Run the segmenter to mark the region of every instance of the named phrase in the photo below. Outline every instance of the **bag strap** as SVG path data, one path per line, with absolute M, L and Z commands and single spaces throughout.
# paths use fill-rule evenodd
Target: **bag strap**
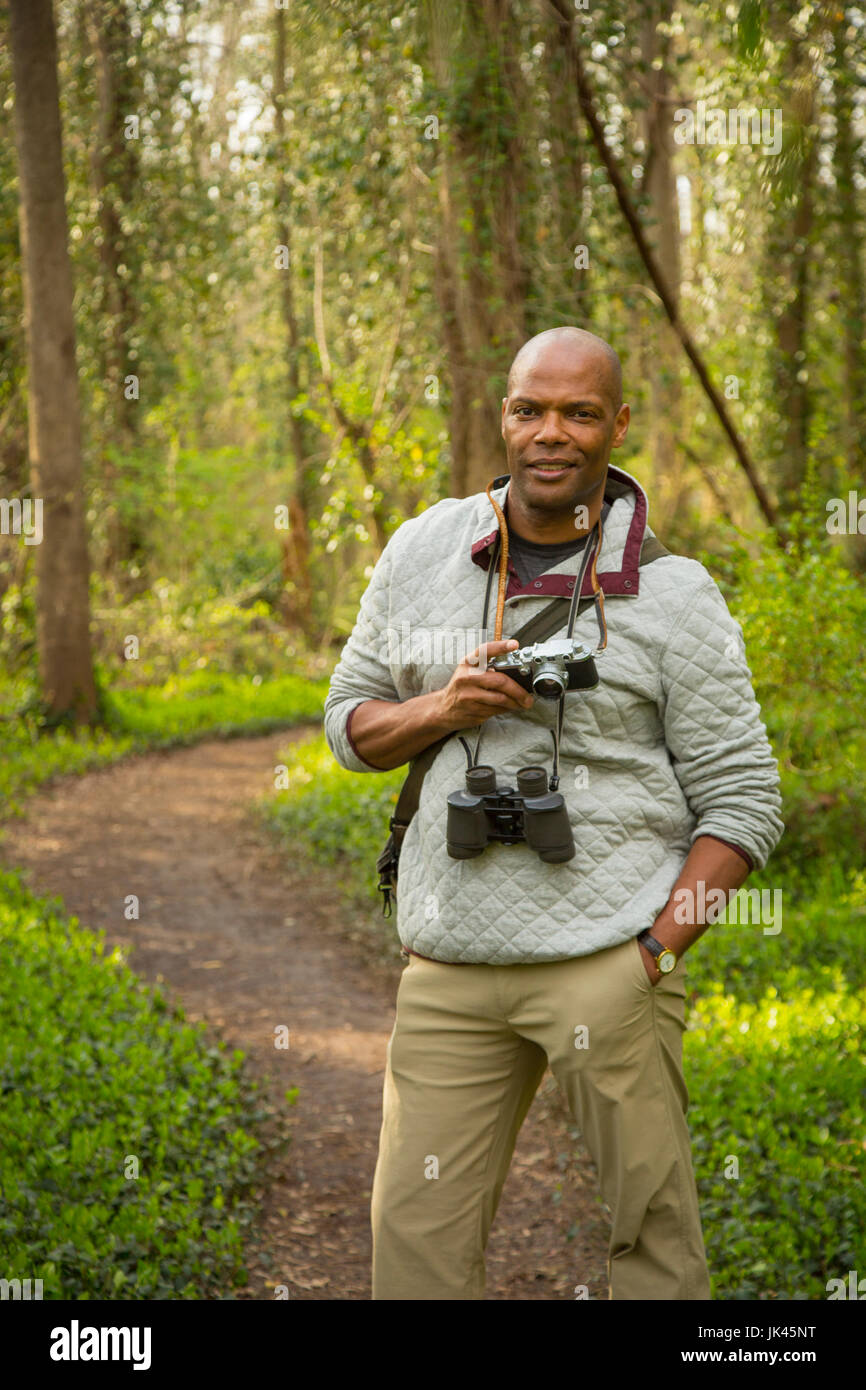
M 423 749 L 410 764 L 410 769 L 402 785 L 390 824 L 395 851 L 398 856 L 406 831 L 418 807 L 424 778 L 441 749 L 458 730 L 443 736 Z M 571 603 L 570 597 L 559 596 L 517 631 L 514 637 L 522 646 L 545 640 L 561 627 L 567 615 L 562 605 Z M 670 553 L 655 536 L 646 536 L 643 541 L 639 561 L 640 567 Z M 595 601 L 588 595 L 578 606 L 578 614 Z M 384 861 L 388 851 L 388 846 L 380 858 Z
M 644 537 L 642 544 L 639 560 L 639 566 L 643 566 L 658 558 L 671 553 L 654 535 Z

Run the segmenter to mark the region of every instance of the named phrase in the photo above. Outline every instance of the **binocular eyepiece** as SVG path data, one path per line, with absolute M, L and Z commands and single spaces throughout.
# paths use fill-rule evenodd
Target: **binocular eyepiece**
M 517 788 L 497 785 L 495 768 L 488 765 L 479 765 L 466 770 L 465 789 L 451 793 L 447 799 L 448 808 L 446 842 L 449 856 L 456 859 L 477 858 L 490 842 L 509 844 L 525 842 L 546 862 L 565 862 L 575 855 L 575 845 L 565 802 L 560 792 L 549 792 L 546 770 L 541 766 L 533 765 L 521 769 L 516 773 Z

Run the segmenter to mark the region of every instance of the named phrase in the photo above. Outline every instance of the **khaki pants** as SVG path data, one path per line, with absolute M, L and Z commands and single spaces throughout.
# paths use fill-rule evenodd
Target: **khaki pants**
M 381 1135 L 371 1201 L 374 1300 L 481 1300 L 485 1292 L 485 1249 L 519 1131 L 548 1062 L 595 1161 L 612 1221 L 608 1270 L 612 1300 L 705 1300 L 711 1298 L 686 1119 L 688 1096 L 682 1073 L 685 987 L 683 961 L 654 987 L 646 975 L 637 940 L 567 961 L 522 965 L 454 965 L 411 956 L 399 982 L 395 1024 L 388 1047 Z M 586 1282 L 575 1268 L 574 1285 Z

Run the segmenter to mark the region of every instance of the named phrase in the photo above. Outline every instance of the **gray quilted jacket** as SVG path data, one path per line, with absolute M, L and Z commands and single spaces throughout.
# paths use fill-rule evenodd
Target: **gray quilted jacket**
M 567 694 L 560 763 L 560 790 L 568 806 L 577 852 L 568 863 L 545 864 L 528 845 L 490 844 L 478 858 L 457 861 L 446 852 L 446 797 L 464 785 L 466 754 L 456 735 L 442 747 L 424 781 L 420 805 L 402 844 L 397 895 L 397 932 L 404 947 L 444 962 L 533 963 L 574 957 L 618 945 L 651 925 L 664 907 L 694 839 L 705 833 L 726 841 L 756 867 L 763 867 L 783 832 L 778 772 L 752 687 L 742 634 L 710 573 L 696 560 L 670 554 L 638 569 L 641 543 L 648 530 L 646 494 L 627 472 L 609 467 L 605 494 L 612 502 L 596 570 L 605 595 L 608 647 L 596 659 L 601 683 L 592 690 Z M 376 771 L 358 755 L 351 738 L 351 712 L 366 699 L 401 701 L 445 686 L 459 660 L 492 633 L 496 588 L 493 584 L 489 635 L 481 632 L 486 570 L 497 534 L 496 517 L 484 492 L 464 499 L 444 499 L 400 526 L 387 543 L 362 599 L 358 618 L 334 671 L 324 709 L 324 735 L 337 761 L 350 771 Z M 479 761 L 492 764 L 505 782 L 526 764 L 551 765 L 554 704 L 537 698 L 531 710 L 495 716 L 466 734 L 472 750 L 481 730 Z M 511 572 L 502 635 L 509 636 L 559 594 L 570 596 L 579 557 L 571 557 L 525 587 Z M 593 605 L 577 618 L 575 636 L 594 649 L 599 637 Z M 502 506 L 508 483 L 493 491 Z M 371 861 L 382 846 L 370 844 Z

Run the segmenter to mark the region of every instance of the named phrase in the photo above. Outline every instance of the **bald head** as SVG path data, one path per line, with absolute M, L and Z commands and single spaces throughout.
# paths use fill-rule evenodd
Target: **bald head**
M 631 408 L 622 401 L 622 374 L 618 356 L 608 343 L 588 331 L 569 325 L 543 331 L 523 345 L 512 363 L 508 378 L 508 395 L 502 400 L 502 430 L 511 480 L 507 501 L 508 514 L 518 534 L 529 540 L 554 542 L 574 536 L 577 512 L 591 527 L 600 515 L 611 450 L 620 447 L 627 434 Z
M 620 359 L 612 347 L 604 340 L 592 333 L 574 326 L 562 326 L 543 331 L 527 341 L 519 350 L 512 362 L 507 378 L 507 395 L 512 396 L 522 374 L 535 368 L 543 357 L 555 357 L 558 363 L 583 367 L 590 366 L 596 369 L 599 381 L 609 399 L 613 414 L 617 412 L 622 404 L 622 373 Z

